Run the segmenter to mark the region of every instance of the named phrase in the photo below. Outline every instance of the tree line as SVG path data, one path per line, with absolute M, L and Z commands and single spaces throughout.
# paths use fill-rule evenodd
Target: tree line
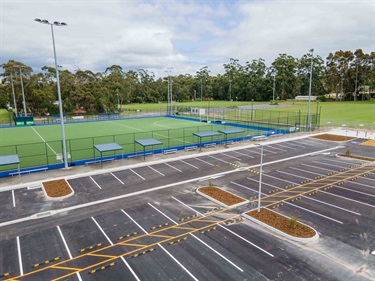
M 131 103 L 149 103 L 166 102 L 168 98 L 168 85 L 170 85 L 173 101 L 181 101 L 214 99 L 218 100 L 261 101 L 293 99 L 298 95 L 309 95 L 310 72 L 311 60 L 313 60 L 312 77 L 312 95 L 321 96 L 330 93 L 334 94 L 336 101 L 341 93 L 345 100 L 354 100 L 363 99 L 363 92 L 375 92 L 375 52 L 365 53 L 359 48 L 355 52 L 342 50 L 330 53 L 324 61 L 320 56 L 314 56 L 310 53 L 304 54 L 300 59 L 286 54 L 280 54 L 268 68 L 262 58 L 246 62 L 242 64 L 236 59 L 231 58 L 229 62 L 223 65 L 224 69 L 224 74 L 211 75 L 208 66 L 201 67 L 195 75 L 183 74 L 156 78 L 154 73 L 144 69 L 124 71 L 120 65 L 112 65 L 103 72 L 94 72 L 90 70 L 77 70 L 73 73 L 68 70 L 59 69 L 59 76 L 64 112 L 69 113 L 80 108 L 92 113 L 117 111 L 120 106 Z M 58 112 L 56 77 L 55 67 L 42 66 L 41 71 L 34 73 L 31 67 L 13 59 L 1 65 L 4 71 L 1 75 L 0 94 L 0 107 L 13 107 L 12 80 L 16 100 L 18 113 L 23 113 L 22 85 L 28 112 L 37 115 L 52 114 Z

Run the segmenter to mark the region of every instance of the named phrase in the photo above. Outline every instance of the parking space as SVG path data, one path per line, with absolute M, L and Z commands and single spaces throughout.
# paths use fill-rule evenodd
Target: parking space
M 5 229 L 1 237 L 10 237 L 0 241 L 0 274 L 10 272 L 20 280 L 40 280 L 57 278 L 61 280 L 202 280 L 293 280 L 297 279 L 314 280 L 353 280 L 360 268 L 345 266 L 350 260 L 369 261 L 365 254 L 371 250 L 375 242 L 373 227 L 375 214 L 375 169 L 373 165 L 361 165 L 362 161 L 333 157 L 339 150 L 332 144 L 313 139 L 270 144 L 263 147 L 262 205 L 288 216 L 295 216 L 301 221 L 315 228 L 320 234 L 319 240 L 306 246 L 283 238 L 249 221 L 228 223 L 228 219 L 239 218 L 242 212 L 256 207 L 259 185 L 259 167 L 261 147 L 240 148 L 236 150 L 226 149 L 214 153 L 124 169 L 68 180 L 76 194 L 64 203 L 46 205 L 46 209 L 58 206 L 73 206 L 89 202 L 93 205 L 80 209 L 62 212 L 40 221 L 40 229 L 34 229 L 39 220 L 22 222 L 25 232 L 16 225 Z M 227 210 L 193 192 L 198 187 L 207 185 L 209 181 L 226 190 L 251 201 L 241 207 Z M 17 206 L 13 208 L 13 192 L 0 192 L 1 209 L 16 209 L 19 203 L 27 206 L 32 204 L 41 205 L 40 190 L 14 190 L 14 201 Z M 364 280 L 375 272 L 367 267 L 364 271 Z M 128 195 L 104 203 L 99 201 L 120 195 Z M 332 154 L 316 153 L 331 148 Z M 347 254 L 341 256 L 335 246 Z M 150 190 L 156 187 L 163 187 L 155 192 Z M 243 170 L 237 167 L 252 167 Z

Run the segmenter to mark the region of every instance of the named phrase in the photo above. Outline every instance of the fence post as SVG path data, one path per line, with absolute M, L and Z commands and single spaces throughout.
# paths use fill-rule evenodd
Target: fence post
M 47 143 L 45 142 L 44 144 L 45 148 L 45 152 L 46 158 L 47 168 L 49 166 L 48 155 Z

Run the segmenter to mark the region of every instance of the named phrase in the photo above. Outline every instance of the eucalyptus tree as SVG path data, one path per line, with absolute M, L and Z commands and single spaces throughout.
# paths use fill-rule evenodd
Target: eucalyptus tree
M 294 98 L 296 94 L 295 87 L 296 89 L 296 72 L 297 64 L 296 59 L 292 56 L 285 54 L 280 54 L 275 60 L 272 64 L 273 68 L 276 70 L 277 74 L 276 78 L 278 86 L 279 86 L 278 91 L 280 99 L 285 100 L 288 98 Z

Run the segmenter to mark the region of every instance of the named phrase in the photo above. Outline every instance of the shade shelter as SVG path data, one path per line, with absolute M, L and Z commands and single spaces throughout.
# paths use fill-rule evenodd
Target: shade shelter
M 17 164 L 18 169 L 18 173 L 20 176 L 20 163 L 19 158 L 17 154 L 12 154 L 14 155 L 10 155 L 0 156 L 0 166 L 11 165 Z
M 201 151 L 202 143 L 202 138 L 207 137 L 221 136 L 221 133 L 213 131 L 207 131 L 203 132 L 196 132 L 192 134 L 196 136 L 199 138 L 199 143 L 200 149 Z
M 116 156 L 116 151 L 121 150 L 123 156 L 123 147 L 116 143 L 107 143 L 103 144 L 98 144 L 94 145 L 94 157 L 96 162 L 96 156 L 95 152 L 96 150 L 99 151 L 100 155 L 100 162 L 102 168 L 103 157 L 103 153 L 106 152 L 113 151 L 114 155 L 114 159 Z
M 218 130 L 218 132 L 224 134 L 225 136 L 225 146 L 227 146 L 228 135 L 236 134 L 239 133 L 243 133 L 244 131 L 245 130 L 235 129 L 229 129 L 225 130 Z
M 146 147 L 152 147 L 156 145 L 163 145 L 163 142 L 160 141 L 156 139 L 152 138 L 148 139 L 143 139 L 135 140 L 135 144 L 136 143 L 142 146 L 143 148 L 144 159 L 145 161 L 146 153 Z

